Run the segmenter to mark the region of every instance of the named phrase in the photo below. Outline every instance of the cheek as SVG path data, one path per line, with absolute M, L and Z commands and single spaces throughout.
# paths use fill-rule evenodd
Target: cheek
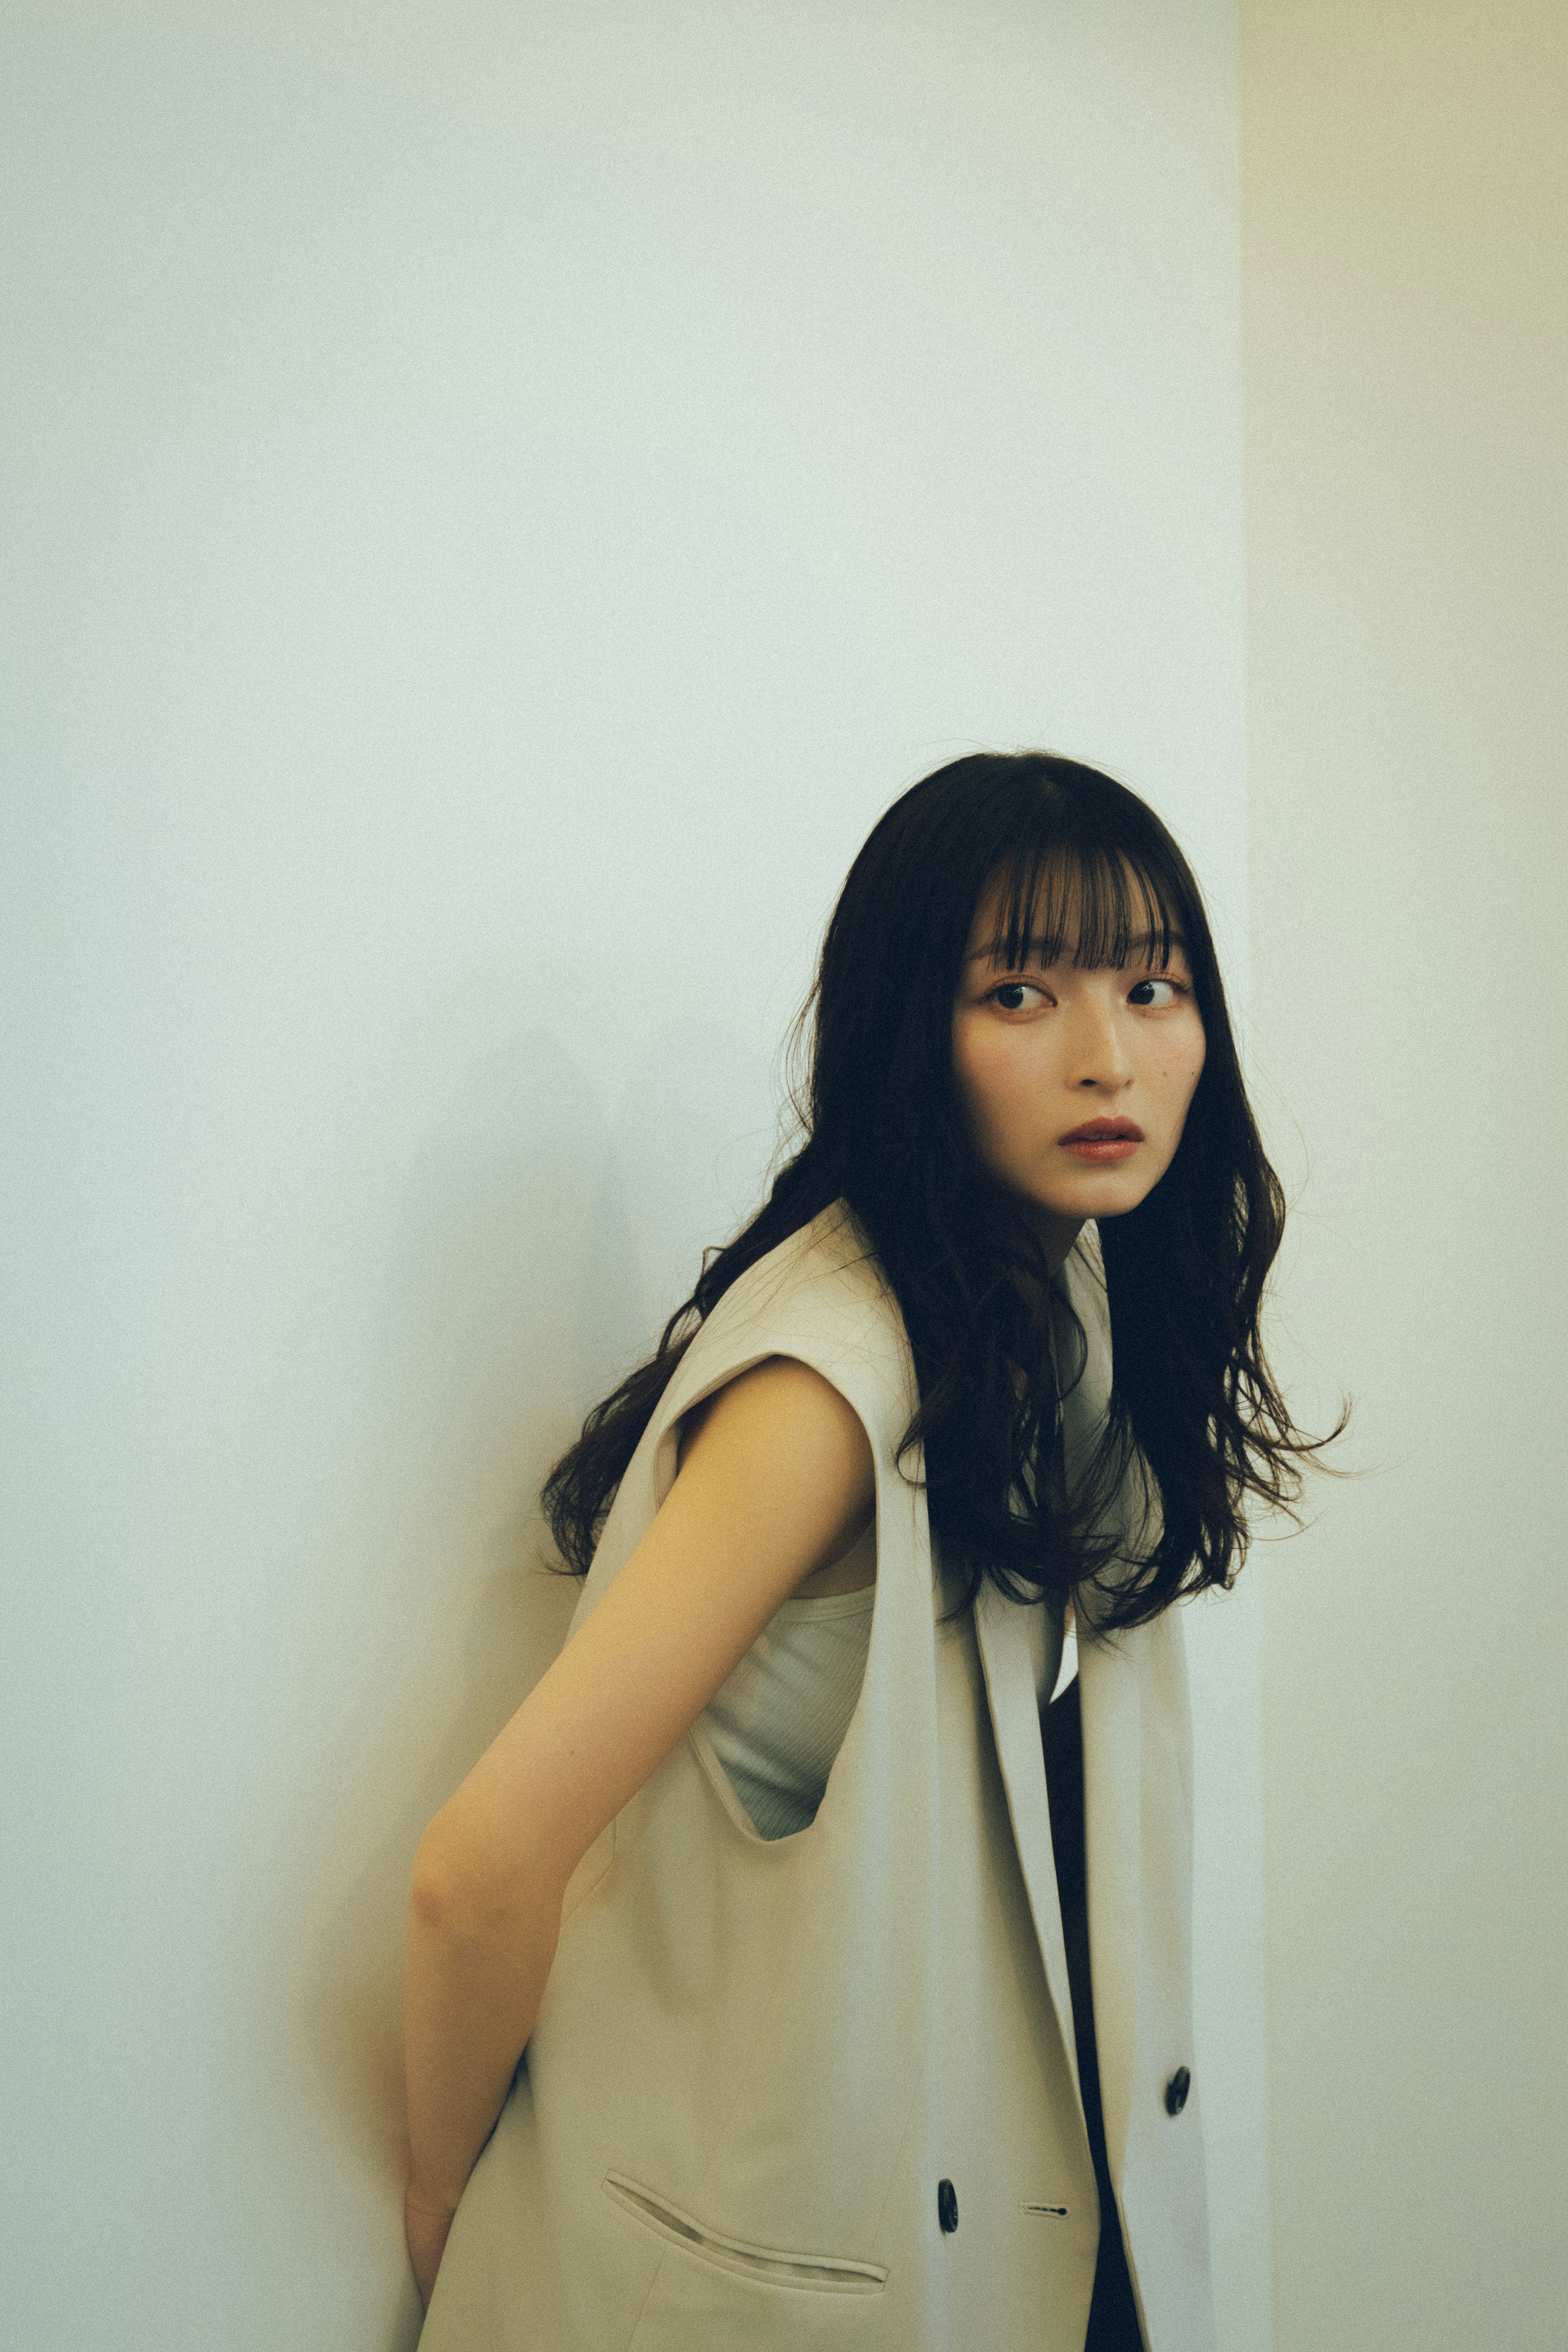
M 955 1034 L 954 1066 L 959 1092 L 976 1132 L 994 1134 L 1007 1126 L 1021 1084 L 1014 1037 L 992 1028 L 969 1031 L 960 1023 Z
M 1200 1032 L 1196 1037 L 1170 1038 L 1155 1060 L 1150 1072 L 1150 1085 L 1173 1118 L 1184 1117 L 1200 1077 L 1206 1053 L 1205 1041 Z
M 1206 1056 L 1206 1042 L 1200 1031 L 1195 1040 L 1186 1041 L 1182 1050 L 1173 1056 L 1169 1083 L 1176 1105 L 1184 1116 L 1189 1106 L 1202 1071 Z

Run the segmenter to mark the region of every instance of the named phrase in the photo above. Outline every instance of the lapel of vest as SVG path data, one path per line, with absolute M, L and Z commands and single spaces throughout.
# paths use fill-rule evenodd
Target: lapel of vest
M 1136 2048 L 1138 1978 L 1141 1929 L 1142 1657 L 1145 1636 L 1136 1632 L 1097 1637 L 1081 1601 L 1076 1613 L 1084 1769 L 1089 1924 L 1096 2045 L 1107 2156 L 1113 2176 L 1119 2187 L 1130 2117 Z M 1088 1227 L 1065 1267 L 1070 1294 L 1083 1328 L 1089 1350 L 1082 1380 L 1063 1405 L 1066 1465 L 1070 1481 L 1080 1475 L 1103 1423 L 1113 1381 L 1110 1318 L 1097 1234 Z
M 1107 2155 L 1113 2179 L 1120 2185 L 1130 2116 L 1136 2046 L 1138 1965 L 1141 1930 L 1141 1696 L 1136 1633 L 1117 1635 L 1113 1641 L 1090 1636 L 1081 1611 L 1078 1650 L 1083 1750 L 1090 1944 L 1096 2044 Z
M 976 1630 L 994 1736 L 1016 1846 L 1049 1988 L 1072 2080 L 1078 2082 L 1071 2001 L 1057 1885 L 1037 1692 L 1023 1607 L 1009 1601 L 988 1580 L 982 1582 L 975 1605 Z
M 1130 2119 L 1136 2047 L 1138 1960 L 1141 1927 L 1141 1694 L 1135 1635 L 1093 1638 L 1080 1620 L 1079 1655 L 1084 1771 L 1090 1941 L 1097 2057 L 1107 2157 L 1119 2187 Z M 976 1627 L 995 1739 L 1019 1864 L 1070 2072 L 1077 2086 L 1076 2044 L 1054 1862 L 1038 1706 L 1023 1611 L 986 1582 L 976 1601 Z

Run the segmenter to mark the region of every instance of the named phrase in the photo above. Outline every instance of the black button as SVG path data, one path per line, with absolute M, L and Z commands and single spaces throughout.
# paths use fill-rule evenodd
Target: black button
M 958 2226 L 958 2214 L 956 2196 L 953 2182 L 945 2179 L 939 2181 L 937 2189 L 937 2210 L 940 2228 L 944 2233 L 955 2233 Z
M 1165 2104 L 1167 2113 L 1174 2117 L 1181 2113 L 1186 2102 L 1191 2083 L 1191 2074 L 1188 2067 L 1183 2066 L 1177 2069 L 1167 2084 L 1165 2093 Z

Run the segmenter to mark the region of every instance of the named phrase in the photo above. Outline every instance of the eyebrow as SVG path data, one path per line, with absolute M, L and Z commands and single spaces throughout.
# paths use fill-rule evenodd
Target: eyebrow
M 1186 941 L 1180 932 L 1172 928 L 1167 935 L 1147 930 L 1130 935 L 1126 942 L 1126 961 L 1135 961 L 1143 953 L 1151 955 L 1155 944 L 1168 945 L 1171 951 L 1186 955 Z M 965 959 L 965 964 L 977 961 L 1006 961 L 1007 938 L 998 934 L 990 942 L 969 953 Z M 1064 939 L 1057 943 L 1041 937 L 1034 937 L 1021 942 L 1023 955 L 1035 950 L 1044 961 L 1044 950 L 1054 945 L 1061 950 L 1069 944 Z

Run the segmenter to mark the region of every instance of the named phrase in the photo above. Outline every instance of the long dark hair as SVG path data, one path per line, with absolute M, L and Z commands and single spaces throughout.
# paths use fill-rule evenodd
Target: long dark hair
M 585 1574 L 620 1479 L 694 1332 L 742 1273 L 834 1202 L 847 1202 L 902 1311 L 921 1397 L 899 1456 L 923 1446 L 930 1521 L 962 1610 L 988 1578 L 1018 1601 L 1098 1582 L 1097 1622 L 1133 1626 L 1209 1585 L 1228 1589 L 1247 1550 L 1246 1498 L 1289 1510 L 1300 1493 L 1299 1462 L 1325 1444 L 1297 1430 L 1268 1369 L 1258 1326 L 1264 1285 L 1282 1236 L 1284 1200 L 1248 1104 L 1209 928 L 1191 867 L 1164 824 L 1137 795 L 1098 770 L 1048 753 L 977 754 L 947 764 L 907 791 L 877 823 L 854 863 L 831 920 L 800 1031 L 810 1038 L 810 1077 L 796 1099 L 801 1134 L 762 1207 L 727 1246 L 708 1252 L 694 1291 L 668 1321 L 654 1354 L 596 1407 L 544 1486 L 542 1502 L 568 1572 Z M 1173 934 L 1184 940 L 1207 1042 L 1204 1065 L 1173 1162 L 1140 1204 L 1099 1229 L 1113 1345 L 1112 1401 L 1097 1450 L 1068 1496 L 1060 1472 L 1059 1406 L 1083 1363 L 1058 1370 L 1040 1304 L 1051 1282 L 1042 1247 L 972 1145 L 954 1076 L 951 1021 L 963 957 L 981 893 L 1003 878 L 999 938 L 1009 963 L 1031 938 L 1055 961 L 1071 932 L 1079 966 L 1117 966 L 1145 934 L 1166 962 Z M 1108 1507 L 1141 1455 L 1159 1509 L 1109 1586 Z

